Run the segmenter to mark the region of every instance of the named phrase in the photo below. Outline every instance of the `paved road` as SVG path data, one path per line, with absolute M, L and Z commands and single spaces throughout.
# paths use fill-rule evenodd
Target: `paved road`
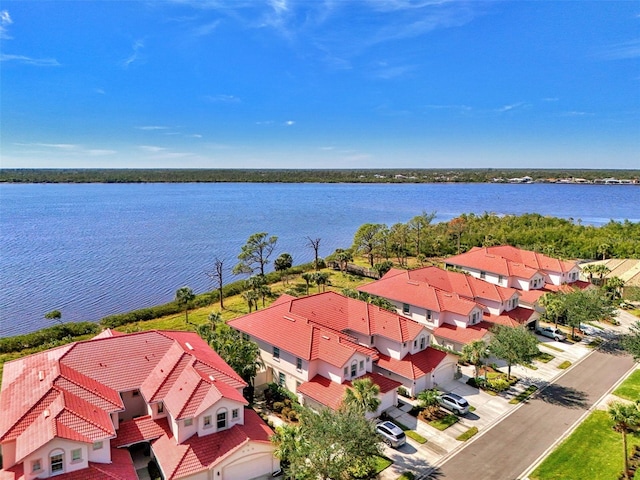
M 610 353 L 596 351 L 570 370 L 556 382 L 544 389 L 539 395 L 507 417 L 488 432 L 441 465 L 428 477 L 433 479 L 468 480 L 514 480 L 534 462 L 610 388 L 634 365 L 631 357 L 616 352 Z

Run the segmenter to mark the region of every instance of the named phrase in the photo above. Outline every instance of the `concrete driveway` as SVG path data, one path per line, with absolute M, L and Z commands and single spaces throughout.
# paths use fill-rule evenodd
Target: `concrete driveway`
M 586 337 L 580 342 L 556 342 L 552 339 L 540 336 L 540 350 L 553 355 L 553 359 L 546 363 L 535 360 L 531 368 L 520 366 L 512 366 L 511 372 L 521 380 L 507 392 L 494 396 L 466 384 L 467 379 L 474 375 L 473 367 L 462 367 L 463 378 L 439 386 L 439 390 L 457 393 L 466 398 L 475 410 L 460 418 L 460 421 L 442 432 L 408 414 L 410 400 L 402 399 L 406 406 L 391 409 L 388 413 L 404 425 L 414 430 L 427 439 L 426 443 L 421 445 L 408 437 L 408 444 L 397 450 L 386 447 L 385 454 L 394 461 L 393 465 L 380 474 L 379 478 L 385 480 L 396 480 L 405 470 L 419 475 L 429 471 L 435 466 L 441 465 L 456 454 L 469 443 L 481 436 L 523 404 L 512 405 L 508 401 L 533 383 L 540 389 L 558 380 L 590 356 L 595 350 L 587 346 L 592 338 Z M 623 311 L 620 327 L 601 325 L 604 329 L 602 337 L 609 339 L 625 331 L 637 318 Z M 474 438 L 466 443 L 455 439 L 474 425 L 480 431 Z M 506 365 L 495 359 L 490 359 L 488 363 L 494 362 L 498 364 L 500 370 L 506 372 Z M 558 367 L 567 360 L 571 365 L 566 370 Z M 471 478 L 454 476 L 452 478 Z M 501 448 L 510 449 L 508 445 Z

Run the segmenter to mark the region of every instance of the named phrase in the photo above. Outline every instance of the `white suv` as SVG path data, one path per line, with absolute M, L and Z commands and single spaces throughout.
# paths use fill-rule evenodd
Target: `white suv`
M 376 432 L 381 436 L 384 443 L 394 448 L 398 448 L 406 443 L 406 436 L 403 430 L 393 423 L 389 421 L 385 421 L 380 423 L 376 426 Z
M 439 396 L 438 401 L 441 406 L 451 411 L 457 415 L 463 415 L 469 412 L 469 404 L 466 399 L 454 393 L 447 393 Z

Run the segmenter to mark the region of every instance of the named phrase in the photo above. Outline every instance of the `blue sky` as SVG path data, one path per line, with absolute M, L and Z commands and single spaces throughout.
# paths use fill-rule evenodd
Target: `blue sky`
M 274 168 L 471 168 L 475 167 L 578 168 L 640 168 L 640 1 L 541 1 L 297 0 L 55 1 L 4 1 L 0 4 L 1 166 L 7 168 L 113 167 Z

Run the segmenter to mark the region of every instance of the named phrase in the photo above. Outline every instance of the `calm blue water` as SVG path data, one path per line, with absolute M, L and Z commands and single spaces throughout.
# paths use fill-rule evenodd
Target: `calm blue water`
M 14 185 L 0 184 L 0 336 L 15 335 L 50 325 L 42 316 L 55 308 L 62 312 L 64 321 L 97 320 L 107 315 L 171 301 L 178 287 L 188 285 L 197 293 L 213 289 L 212 281 L 203 273 L 211 270 L 214 258 L 218 256 L 229 270 L 235 265 L 240 248 L 252 233 L 264 231 L 280 237 L 273 258 L 283 252 L 290 252 L 296 264 L 312 261 L 314 252 L 306 245 L 305 236 L 321 237 L 320 256 L 327 256 L 339 247 L 349 247 L 357 228 L 364 223 L 402 223 L 424 211 L 437 211 L 437 221 L 446 221 L 462 213 L 484 213 L 517 214 L 533 212 L 567 218 L 581 219 L 583 223 L 601 224 L 613 219 L 640 222 L 640 188 L 632 186 L 557 185 L 441 184 L 378 185 L 366 184 L 41 184 Z

